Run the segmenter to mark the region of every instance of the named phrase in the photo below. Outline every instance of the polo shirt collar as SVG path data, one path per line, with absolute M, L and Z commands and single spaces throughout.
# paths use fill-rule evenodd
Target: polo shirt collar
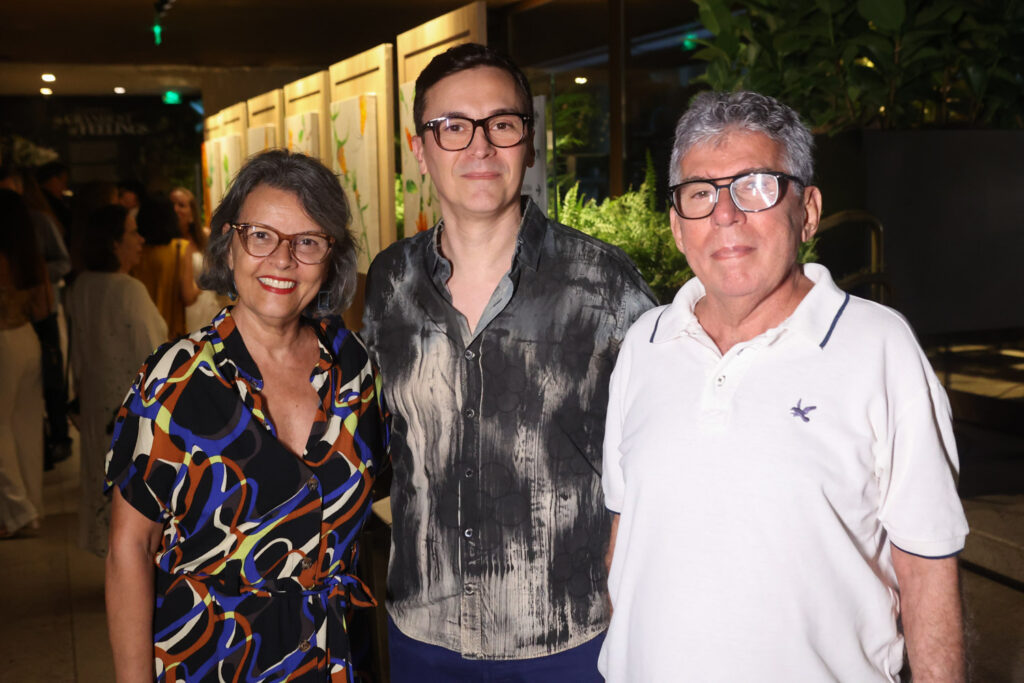
M 762 334 L 773 340 L 788 329 L 823 350 L 841 318 L 850 296 L 835 285 L 827 269 L 822 264 L 803 264 L 803 273 L 815 284 L 789 317 L 775 328 Z M 657 320 L 649 341 L 653 343 L 662 343 L 683 336 L 700 337 L 707 336 L 694 313 L 694 307 L 706 293 L 705 286 L 695 277 L 684 284 L 668 307 L 663 310 Z

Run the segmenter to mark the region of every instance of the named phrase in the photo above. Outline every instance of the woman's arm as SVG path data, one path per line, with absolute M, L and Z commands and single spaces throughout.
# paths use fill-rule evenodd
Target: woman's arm
M 106 561 L 106 602 L 108 627 L 114 658 L 116 680 L 120 683 L 143 681 L 152 682 L 155 676 L 153 646 L 152 622 L 155 603 L 153 558 L 159 545 L 163 525 L 147 518 L 129 504 L 115 485 L 113 492 L 108 555 Z
M 197 247 L 189 240 L 183 250 L 183 253 L 180 259 L 181 266 L 179 275 L 182 297 L 185 305 L 188 306 L 195 302 L 201 292 L 200 288 L 196 285 L 193 264 L 193 256 L 197 251 Z

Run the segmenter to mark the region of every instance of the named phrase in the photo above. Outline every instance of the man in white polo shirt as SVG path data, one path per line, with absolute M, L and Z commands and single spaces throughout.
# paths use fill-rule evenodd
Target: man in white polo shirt
M 821 211 L 821 192 L 813 186 L 812 137 L 795 112 L 772 98 L 741 92 L 701 94 L 678 123 L 670 171 L 673 236 L 696 275 L 669 304 L 645 313 L 627 334 L 612 377 L 605 440 L 603 483 L 608 508 L 615 514 L 609 586 L 614 612 L 598 666 L 609 681 L 899 681 L 905 645 L 916 681 L 961 681 L 964 677 L 962 622 L 956 558 L 968 530 L 954 482 L 958 464 L 947 399 L 906 321 L 897 312 L 838 290 L 824 266 L 798 264 L 798 246 L 815 234 Z

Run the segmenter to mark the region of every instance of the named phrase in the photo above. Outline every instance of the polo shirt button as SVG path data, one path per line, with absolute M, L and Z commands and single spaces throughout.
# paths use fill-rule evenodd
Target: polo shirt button
M 314 563 L 314 559 L 311 557 L 306 557 L 301 560 L 301 565 L 303 569 L 308 569 L 312 567 Z
M 298 648 L 300 651 L 304 653 L 308 651 L 311 647 L 310 643 L 307 641 L 303 641 L 299 644 Z
M 467 349 L 464 354 L 465 359 L 469 360 L 473 360 L 476 356 L 475 352 L 471 349 Z
M 469 528 L 465 529 L 464 534 L 465 538 L 469 539 L 473 537 L 473 530 L 472 528 Z
M 309 491 L 314 492 L 318 489 L 318 482 L 315 477 L 311 477 L 307 482 L 306 485 Z
M 465 417 L 470 419 L 474 418 L 476 414 L 474 409 L 472 408 L 466 408 L 463 412 L 463 413 Z
M 725 375 L 720 375 L 715 379 L 716 386 L 722 386 L 724 383 L 726 378 Z

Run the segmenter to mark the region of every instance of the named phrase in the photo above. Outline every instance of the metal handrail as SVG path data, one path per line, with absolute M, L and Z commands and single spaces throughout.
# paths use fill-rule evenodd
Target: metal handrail
M 870 283 L 873 299 L 881 303 L 885 303 L 886 295 L 891 288 L 885 271 L 884 248 L 884 231 L 882 223 L 871 213 L 861 210 L 844 210 L 836 213 L 822 220 L 819 224 L 817 234 L 820 235 L 828 230 L 845 223 L 861 223 L 869 226 L 870 242 L 870 264 L 867 272 L 861 271 L 846 279 L 845 286 L 851 286 L 855 284 Z

